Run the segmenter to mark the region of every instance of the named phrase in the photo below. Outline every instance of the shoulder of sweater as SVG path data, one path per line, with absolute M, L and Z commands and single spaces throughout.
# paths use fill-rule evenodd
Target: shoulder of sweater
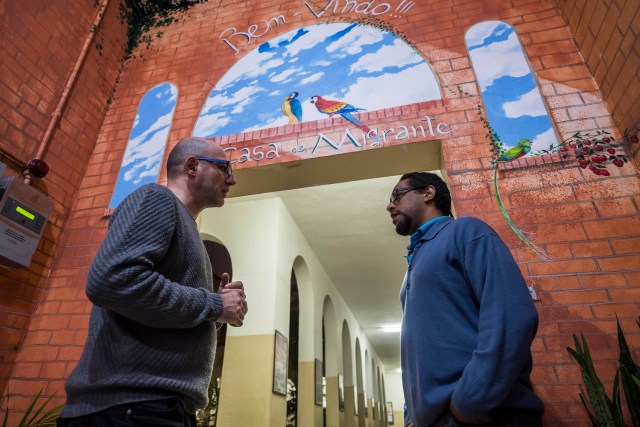
M 114 223 L 116 219 L 123 216 L 128 217 L 132 215 L 140 215 L 145 216 L 149 214 L 157 215 L 156 208 L 165 211 L 170 207 L 175 205 L 178 200 L 170 189 L 159 184 L 151 183 L 142 186 L 131 193 L 121 202 L 112 216 L 110 224 Z
M 452 222 L 452 230 L 457 234 L 461 234 L 465 236 L 465 240 L 471 240 L 486 236 L 491 236 L 498 237 L 496 232 L 485 222 L 475 217 L 460 217 Z

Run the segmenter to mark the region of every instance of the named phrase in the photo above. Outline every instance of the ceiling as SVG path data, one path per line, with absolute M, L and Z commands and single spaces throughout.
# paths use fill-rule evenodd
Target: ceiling
M 261 168 L 240 169 L 235 172 L 237 183 L 232 194 L 242 200 L 280 197 L 358 322 L 387 371 L 399 369 L 399 331 L 385 333 L 384 328 L 400 326 L 402 313 L 399 298 L 400 285 L 406 268 L 405 252 L 408 238 L 397 235 L 386 208 L 391 191 L 402 173 L 417 170 L 429 170 L 440 173 L 440 145 L 436 140 L 426 143 L 417 143 L 354 154 L 342 155 L 274 165 Z

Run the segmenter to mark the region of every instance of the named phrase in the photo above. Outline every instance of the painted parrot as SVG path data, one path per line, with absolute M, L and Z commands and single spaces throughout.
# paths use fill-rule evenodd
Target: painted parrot
M 316 108 L 321 112 L 327 114 L 331 117 L 336 114 L 339 115 L 356 126 L 368 135 L 371 130 L 370 128 L 358 120 L 352 113 L 356 113 L 359 111 L 364 111 L 365 109 L 356 107 L 341 101 L 328 100 L 316 95 L 311 97 L 311 103 L 315 104 Z M 377 141 L 378 137 L 374 135 L 370 137 Z
M 517 159 L 527 154 L 531 151 L 532 143 L 529 139 L 521 139 L 517 145 L 508 149 L 501 153 L 498 160 L 501 161 L 509 161 Z
M 282 112 L 287 116 L 289 120 L 289 124 L 300 123 L 302 120 L 302 107 L 300 102 L 297 98 L 299 94 L 294 91 L 287 96 L 281 106 Z

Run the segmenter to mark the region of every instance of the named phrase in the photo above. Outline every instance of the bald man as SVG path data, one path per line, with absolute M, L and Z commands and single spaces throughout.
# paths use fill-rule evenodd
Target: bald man
M 221 147 L 208 139 L 190 137 L 180 141 L 169 154 L 167 165 L 167 187 L 151 183 L 135 191 L 120 204 L 111 218 L 108 233 L 91 267 L 86 284 L 86 294 L 93 305 L 86 344 L 78 364 L 66 382 L 67 402 L 58 421 L 58 426 L 196 426 L 195 411 L 206 406 L 208 400 L 207 391 L 212 372 L 216 345 L 216 322 L 240 327 L 248 310 L 242 282 L 231 282 L 228 274 L 224 272 L 218 292 L 214 292 L 212 269 L 195 221 L 198 214 L 208 207 L 222 207 L 229 190 L 235 183 L 231 165 Z

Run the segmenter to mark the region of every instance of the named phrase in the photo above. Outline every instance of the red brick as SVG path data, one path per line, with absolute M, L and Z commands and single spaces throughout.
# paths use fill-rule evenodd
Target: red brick
M 640 266 L 640 255 L 634 255 L 632 256 L 621 256 L 609 258 L 602 258 L 598 259 L 598 263 L 602 271 L 606 271 L 610 272 L 615 271 L 631 271 L 638 270 L 638 266 Z
M 640 232 L 640 217 L 629 217 L 625 218 L 608 219 L 595 221 L 585 221 L 584 224 L 587 235 L 592 239 L 598 239 L 616 237 L 623 237 Z
M 556 261 L 551 261 L 534 264 L 529 264 L 529 268 L 531 275 L 560 274 L 576 273 L 593 272 L 597 271 L 597 266 L 593 260 L 586 259 L 584 260 Z
M 558 292 L 550 292 L 550 295 L 554 303 L 571 305 L 580 304 L 590 304 L 602 302 L 608 302 L 609 298 L 605 290 L 586 290 L 584 291 Z
M 597 256 L 610 255 L 612 254 L 612 252 L 609 241 L 593 241 L 589 242 L 585 242 L 577 243 L 571 245 L 571 249 L 574 256 L 580 258 Z
M 616 316 L 623 317 L 636 317 L 640 309 L 639 302 L 633 303 L 600 304 L 592 306 L 592 310 L 596 318 L 615 318 Z M 638 301 L 637 295 L 626 301 Z M 636 287 L 636 294 L 640 292 Z M 616 297 L 614 295 L 613 300 L 615 301 Z
M 634 237 L 630 238 L 613 240 L 612 243 L 614 250 L 615 254 L 627 254 L 636 253 L 640 252 L 640 237 Z M 640 265 L 637 266 L 640 268 Z
M 580 279 L 584 288 L 600 288 L 604 289 L 613 287 L 617 287 L 626 286 L 626 280 L 624 274 L 596 274 L 592 275 L 584 275 L 580 276 Z

